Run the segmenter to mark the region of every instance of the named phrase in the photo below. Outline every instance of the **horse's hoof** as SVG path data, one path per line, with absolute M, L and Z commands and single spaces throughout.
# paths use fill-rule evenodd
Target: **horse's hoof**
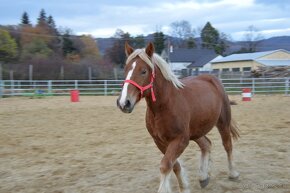
M 229 180 L 234 181 L 238 181 L 239 177 L 239 173 L 237 172 L 235 172 L 234 175 L 230 175 L 229 178 Z
M 204 180 L 200 180 L 199 183 L 200 181 L 200 186 L 201 188 L 205 188 L 209 183 L 210 178 L 208 176 L 208 178 Z

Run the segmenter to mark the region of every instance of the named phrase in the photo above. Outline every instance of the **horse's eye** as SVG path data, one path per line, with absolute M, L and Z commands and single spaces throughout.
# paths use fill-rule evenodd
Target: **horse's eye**
M 146 69 L 143 69 L 141 72 L 142 75 L 145 75 L 147 73 Z

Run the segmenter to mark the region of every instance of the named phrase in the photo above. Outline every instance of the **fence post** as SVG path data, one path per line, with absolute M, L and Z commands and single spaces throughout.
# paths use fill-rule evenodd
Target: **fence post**
M 107 80 L 104 80 L 104 95 L 107 96 Z
M 75 80 L 75 84 L 73 85 L 75 85 L 75 89 L 78 89 L 78 80 Z
M 15 94 L 14 89 L 14 80 L 10 80 L 10 91 L 12 96 L 16 95 Z
M 290 78 L 285 78 L 285 95 L 288 95 L 289 93 L 289 80 Z
M 51 95 L 52 93 L 52 81 L 50 79 L 48 82 L 47 88 L 48 86 L 47 90 L 48 88 L 48 95 Z
M 2 71 L 2 63 L 0 60 L 0 98 L 2 98 L 3 94 L 3 84 L 4 86 Z
M 31 80 L 33 81 L 33 89 L 36 90 L 37 86 L 37 85 L 35 80 Z
M 0 98 L 2 98 L 3 94 L 3 87 L 4 83 L 3 80 L 0 79 Z
M 255 78 L 253 78 L 252 81 L 252 94 L 255 94 Z
M 88 68 L 88 78 L 91 84 L 92 76 L 92 69 L 90 65 Z
M 30 64 L 29 67 L 29 79 L 31 83 L 33 79 L 33 65 Z

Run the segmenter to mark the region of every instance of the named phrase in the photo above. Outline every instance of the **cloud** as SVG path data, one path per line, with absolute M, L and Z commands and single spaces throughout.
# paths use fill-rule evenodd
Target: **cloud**
M 182 20 L 186 20 L 190 22 L 194 28 L 200 28 L 204 26 L 208 20 L 220 31 L 229 34 L 235 39 L 241 38 L 241 34 L 248 26 L 253 25 L 261 31 L 275 30 L 266 34 L 282 34 L 274 29 L 288 29 L 290 25 L 290 17 L 289 10 L 284 8 L 289 6 L 288 1 L 278 0 L 244 0 L 240 1 L 226 0 L 150 0 L 140 0 L 136 1 L 126 0 L 122 1 L 118 0 L 84 0 L 80 1 L 72 0 L 69 3 L 65 1 L 53 0 L 41 2 L 34 0 L 28 0 L 19 2 L 15 0 L 4 0 L 4 9 L 1 9 L 0 16 L 0 24 L 8 24 L 7 21 L 19 23 L 22 12 L 25 10 L 29 13 L 32 21 L 36 21 L 40 9 L 44 7 L 48 14 L 53 15 L 58 26 L 67 27 L 71 28 L 76 34 L 86 33 L 90 33 L 95 36 L 102 37 L 112 36 L 118 28 L 133 35 L 153 33 L 157 29 L 162 29 L 165 34 L 169 32 L 170 24 L 175 21 Z
M 102 28 L 90 30 L 83 32 L 79 32 L 76 34 L 80 35 L 85 34 L 90 34 L 96 37 L 112 37 L 116 31 L 117 29 L 118 28 L 112 27 L 110 28 Z M 119 29 L 121 29 L 126 32 L 130 32 L 132 34 L 139 35 L 144 34 L 146 27 L 145 25 L 126 25 L 122 26 L 119 26 L 118 30 Z

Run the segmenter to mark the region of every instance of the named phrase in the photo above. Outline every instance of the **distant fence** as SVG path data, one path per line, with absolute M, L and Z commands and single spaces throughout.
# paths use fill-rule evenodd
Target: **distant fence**
M 123 82 L 122 80 L 55 80 L 31 80 L 33 81 L 25 80 L 2 80 L 0 83 L 0 97 L 17 96 L 50 96 L 65 95 L 69 95 L 71 90 L 79 90 L 81 95 L 118 95 L 121 89 Z M 222 82 L 228 94 L 240 94 L 243 88 L 251 88 L 253 94 L 269 94 L 273 93 L 278 94 L 283 94 L 287 95 L 290 94 L 289 82 L 290 78 L 247 78 L 225 79 L 221 79 Z

